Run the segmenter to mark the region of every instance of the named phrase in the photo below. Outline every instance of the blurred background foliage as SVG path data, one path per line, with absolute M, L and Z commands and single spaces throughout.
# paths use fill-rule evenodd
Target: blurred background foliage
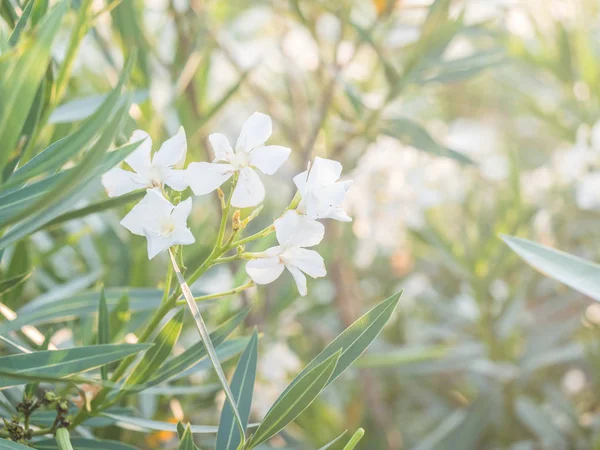
M 600 160 L 600 6 L 596 0 L 281 0 L 264 1 L 156 0 L 73 0 L 51 46 L 51 60 L 36 98 L 37 117 L 29 118 L 20 134 L 20 165 L 54 141 L 78 129 L 116 85 L 125 60 L 134 50 L 138 55 L 127 86 L 133 103 L 122 126 L 121 144 L 135 127 L 149 131 L 157 144 L 184 126 L 188 137 L 189 160 L 210 160 L 207 134 L 217 131 L 235 136 L 245 118 L 256 109 L 272 116 L 277 142 L 293 148 L 289 163 L 270 181 L 265 209 L 253 225 L 257 230 L 268 224 L 294 195 L 291 180 L 315 155 L 340 160 L 353 184 L 348 203 L 353 224 L 330 223 L 325 242 L 320 248 L 328 267 L 328 278 L 312 282 L 308 297 L 300 299 L 289 279 L 214 303 L 206 310 L 211 323 L 220 323 L 241 305 L 252 305 L 242 336 L 257 325 L 261 333 L 258 374 L 251 420 L 259 420 L 290 379 L 336 335 L 377 301 L 404 288 L 397 313 L 366 355 L 271 445 L 280 448 L 317 448 L 346 429 L 366 428 L 359 449 L 600 449 L 600 304 L 531 271 L 497 236 L 501 233 L 526 237 L 593 260 L 599 260 Z M 5 248 L 0 267 L 3 280 L 23 279 L 1 294 L 5 329 L 13 310 L 41 333 L 9 331 L 35 349 L 88 344 L 93 337 L 96 306 L 88 301 L 102 282 L 114 306 L 126 287 L 158 287 L 168 264 L 166 257 L 148 262 L 142 238 L 128 234 L 118 224 L 127 208 L 121 201 L 112 212 L 93 209 L 105 196 L 98 181 L 70 206 L 78 212 L 92 204 L 92 215 L 57 216 Z M 145 417 L 168 422 L 184 417 L 193 423 L 215 423 L 222 399 L 210 372 L 197 370 L 186 379 L 128 400 Z M 186 264 L 192 265 L 206 254 L 218 227 L 219 213 L 216 198 L 202 197 L 194 205 L 192 228 L 199 244 L 186 249 Z M 143 296 L 156 291 L 130 290 L 113 313 L 120 326 L 115 339 L 127 340 L 155 305 Z M 142 448 L 174 448 L 175 433 L 159 432 L 147 435 L 110 426 L 100 437 L 129 441 Z M 0 1 L 0 68 L 14 41 L 13 31 L 25 6 L 17 0 Z M 208 272 L 197 284 L 207 293 L 231 288 L 244 279 L 244 269 L 234 263 Z M 195 339 L 191 325 L 180 339 L 182 345 Z M 246 342 L 241 338 L 231 355 L 239 354 Z

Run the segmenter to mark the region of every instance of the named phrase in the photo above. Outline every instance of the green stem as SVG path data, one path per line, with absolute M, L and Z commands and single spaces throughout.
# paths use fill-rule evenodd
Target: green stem
M 245 244 L 267 236 L 272 233 L 275 229 L 274 225 L 270 225 L 270 226 L 252 235 L 234 242 L 227 246 L 225 251 L 228 251 L 240 245 L 244 245 Z
M 74 450 L 71 444 L 70 439 L 69 431 L 65 428 L 59 428 L 56 432 L 56 438 L 57 446 L 59 450 Z
M 217 293 L 196 297 L 194 299 L 195 302 L 200 302 L 219 298 L 230 295 L 233 295 L 243 291 L 255 285 L 253 281 L 251 280 L 245 284 L 229 290 Z M 187 302 L 184 300 L 178 300 L 176 304 L 179 305 L 185 304 Z
M 230 388 L 211 341 L 209 333 L 191 292 L 185 279 L 183 278 L 171 249 L 169 249 L 169 253 L 174 270 L 188 306 L 193 316 L 198 331 L 207 351 L 210 360 L 216 372 L 227 399 L 233 411 L 240 433 L 243 444 L 245 441 L 245 428 L 242 420 L 239 414 L 236 401 Z

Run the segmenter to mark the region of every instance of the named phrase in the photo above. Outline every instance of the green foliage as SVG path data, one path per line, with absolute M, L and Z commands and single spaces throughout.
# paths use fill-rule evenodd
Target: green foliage
M 464 0 L 413 2 L 376 0 L 329 2 L 175 2 L 156 5 L 143 1 L 0 0 L 0 418 L 0 449 L 94 449 L 177 448 L 202 449 L 313 448 L 336 450 L 599 448 L 600 322 L 594 300 L 600 300 L 597 202 L 600 167 L 599 5 L 587 0 L 540 6 L 535 2 L 510 2 L 502 7 Z M 214 155 L 207 137 L 215 131 L 233 136 L 245 114 L 258 110 L 273 118 L 274 141 L 293 149 L 285 168 L 269 180 L 263 209 L 234 211 L 225 200 L 197 198 L 188 224 L 197 242 L 172 249 L 183 278 L 190 285 L 195 324 L 185 308 L 180 286 L 165 257 L 147 260 L 144 237 L 128 235 L 118 222 L 145 194 L 144 189 L 109 199 L 102 191 L 101 176 L 139 148 L 127 142 L 135 128 L 148 131 L 156 149 L 183 124 L 187 133 L 188 161 L 211 161 Z M 317 156 L 339 160 L 354 184 L 347 198 L 354 224 L 330 224 L 319 248 L 328 271 L 326 280 L 309 280 L 309 295 L 300 299 L 286 275 L 270 286 L 249 289 L 242 257 L 274 245 L 271 224 L 289 202 L 291 179 Z M 175 204 L 193 194 L 163 189 Z M 223 280 L 233 280 L 223 293 L 212 289 Z M 562 287 L 525 267 L 523 260 L 541 274 L 567 285 Z M 232 404 L 221 395 L 230 384 Z

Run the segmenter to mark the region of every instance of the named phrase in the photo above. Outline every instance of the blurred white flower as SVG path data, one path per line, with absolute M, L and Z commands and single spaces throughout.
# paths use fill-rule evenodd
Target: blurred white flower
M 174 245 L 186 245 L 194 243 L 195 239 L 186 223 L 192 207 L 192 199 L 188 199 L 175 206 L 166 199 L 156 190 L 149 189 L 145 197 L 122 219 L 121 224 L 134 234 L 147 237 L 148 258 L 151 259 L 159 253 Z
M 393 138 L 379 137 L 360 159 L 353 174 L 354 185 L 348 196 L 348 203 L 354 219 L 353 230 L 359 241 L 355 263 L 366 268 L 380 251 L 390 254 L 407 243 L 407 229 L 420 229 L 425 223 L 424 217 L 426 209 L 454 201 L 459 201 L 464 197 L 465 187 L 465 178 L 456 162 L 448 159 L 431 156 L 412 147 L 403 145 Z
M 600 209 L 600 172 L 596 172 L 583 176 L 576 188 L 576 202 L 579 208 L 586 210 L 595 210 Z
M 178 191 L 184 190 L 187 186 L 184 171 L 174 169 L 183 166 L 186 157 L 187 143 L 184 129 L 181 126 L 177 134 L 163 143 L 159 150 L 151 158 L 152 141 L 149 135 L 141 130 L 135 130 L 129 142 L 132 143 L 144 140 L 124 161 L 135 171 L 128 171 L 118 167 L 112 169 L 102 176 L 102 182 L 108 195 L 112 197 L 119 196 L 140 189 L 147 188 L 152 189 L 156 188 L 160 189 L 167 185 Z
M 293 180 L 302 198 L 297 209 L 299 213 L 306 214 L 308 218 L 313 220 L 329 218 L 345 222 L 353 221 L 342 208 L 342 204 L 349 189 L 353 181 L 338 181 L 341 175 L 342 169 L 342 165 L 337 161 L 316 157 L 315 161 L 310 169 L 295 176 Z
M 268 249 L 259 255 L 257 259 L 250 260 L 246 265 L 246 271 L 256 284 L 267 284 L 276 280 L 282 273 L 285 268 L 291 273 L 296 283 L 299 292 L 302 297 L 307 294 L 307 289 L 305 273 L 314 278 L 326 276 L 326 271 L 323 259 L 316 251 L 304 248 L 311 247 L 320 243 L 324 235 L 324 226 L 320 223 L 309 219 L 305 216 L 300 215 L 294 211 L 287 211 L 283 216 L 274 222 L 277 239 L 280 245 Z
M 272 123 L 269 116 L 255 111 L 246 121 L 243 126 L 234 151 L 226 137 L 218 133 L 212 134 L 208 137 L 216 157 L 212 163 L 204 162 L 195 162 L 190 164 L 186 171 L 186 178 L 191 188 L 196 195 L 205 195 L 215 190 L 231 177 L 234 173 L 238 173 L 239 177 L 231 199 L 231 205 L 238 208 L 242 208 L 255 206 L 262 202 L 266 191 L 255 169 L 256 168 L 268 176 L 274 174 L 288 158 L 291 151 L 289 148 L 273 145 L 267 146 L 263 145 L 272 133 Z
M 506 179 L 509 173 L 509 167 L 508 160 L 505 155 L 501 152 L 501 137 L 493 124 L 474 120 L 461 118 L 456 120 L 451 124 L 446 140 L 448 146 L 465 154 L 475 161 L 482 176 L 489 180 L 498 181 Z

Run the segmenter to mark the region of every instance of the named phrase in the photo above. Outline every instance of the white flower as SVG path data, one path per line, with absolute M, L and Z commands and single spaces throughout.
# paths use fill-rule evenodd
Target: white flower
M 204 195 L 213 191 L 231 177 L 234 173 L 238 173 L 239 177 L 231 199 L 231 205 L 238 208 L 255 206 L 262 202 L 266 191 L 255 169 L 256 168 L 267 175 L 273 175 L 287 159 L 292 150 L 281 146 L 265 146 L 264 144 L 272 132 L 272 124 L 269 116 L 256 112 L 245 121 L 234 151 L 226 137 L 218 133 L 212 134 L 208 137 L 216 157 L 212 163 L 204 162 L 192 162 L 187 169 L 186 178 L 191 188 L 196 195 Z
M 147 237 L 148 258 L 151 259 L 159 253 L 174 245 L 185 245 L 195 243 L 195 238 L 187 227 L 186 222 L 192 207 L 191 197 L 176 206 L 172 204 L 157 190 L 149 189 L 145 197 L 122 219 L 121 224 L 134 234 Z
M 342 171 L 342 164 L 336 161 L 317 157 L 310 169 L 295 176 L 293 180 L 302 198 L 297 210 L 302 213 L 307 215 L 310 220 L 329 218 L 341 221 L 348 222 L 352 220 L 342 208 L 342 203 L 353 181 L 338 182 Z
M 293 211 L 287 211 L 283 216 L 274 222 L 277 239 L 280 245 L 267 249 L 258 259 L 250 260 L 246 265 L 246 271 L 256 284 L 267 284 L 272 282 L 280 276 L 285 268 L 292 274 L 298 288 L 299 293 L 304 297 L 307 293 L 307 289 L 305 273 L 314 278 L 326 276 L 326 271 L 323 259 L 316 251 L 303 248 L 317 245 L 324 237 L 324 228 L 322 224 L 311 220 Z
M 118 167 L 113 168 L 102 177 L 102 183 L 110 197 L 119 196 L 140 189 L 151 188 L 162 188 L 165 184 L 178 191 L 184 190 L 187 186 L 185 179 L 185 171 L 175 169 L 175 167 L 182 167 L 185 161 L 187 149 L 185 130 L 181 127 L 176 135 L 164 142 L 158 151 L 151 158 L 152 141 L 148 134 L 141 130 L 134 131 L 129 142 L 133 143 L 142 140 L 144 141 L 124 160 L 135 172 L 128 171 Z

